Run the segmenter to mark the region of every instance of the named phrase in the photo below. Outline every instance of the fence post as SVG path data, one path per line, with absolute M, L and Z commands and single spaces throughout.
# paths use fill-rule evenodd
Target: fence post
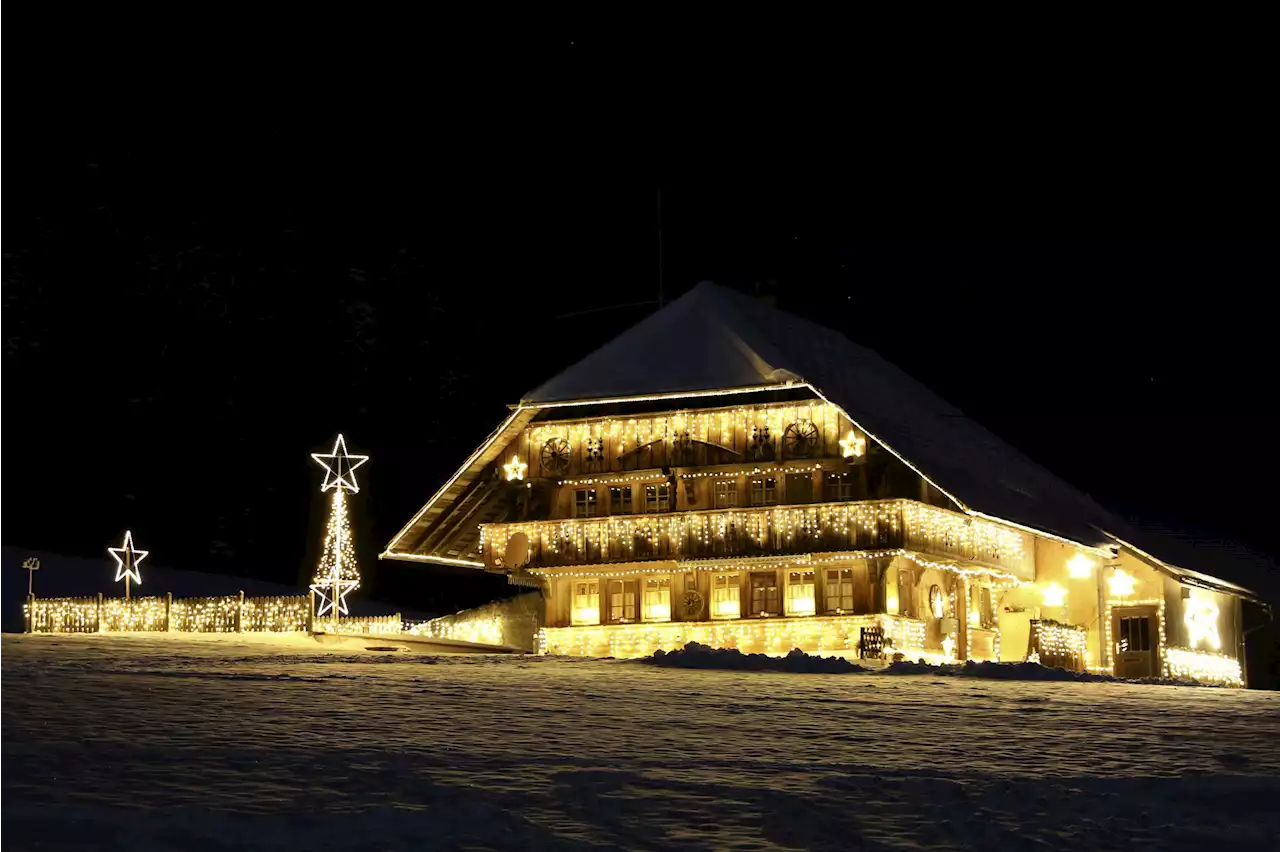
M 102 615 L 103 597 L 102 593 L 97 593 L 96 610 L 96 632 L 100 633 L 103 632 Z
M 171 619 L 172 603 L 173 598 L 171 592 L 166 592 L 165 611 L 165 632 L 172 632 L 172 623 Z
M 27 596 L 27 604 L 25 616 L 25 633 L 34 633 L 35 613 L 35 597 L 32 593 Z
M 308 634 L 314 634 L 314 614 L 315 610 L 314 599 L 315 594 L 313 590 L 308 592 L 307 599 L 308 603 L 307 608 L 306 629 Z
M 243 590 L 239 590 L 238 601 L 235 624 L 237 633 L 242 633 L 242 617 L 244 601 L 244 594 Z

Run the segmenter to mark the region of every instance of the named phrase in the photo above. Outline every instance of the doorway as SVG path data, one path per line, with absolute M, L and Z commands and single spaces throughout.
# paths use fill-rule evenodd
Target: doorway
M 1128 678 L 1155 677 L 1158 673 L 1157 666 L 1160 651 L 1158 637 L 1157 608 L 1153 606 L 1138 606 L 1134 607 L 1114 607 L 1111 612 L 1114 661 L 1114 673 L 1117 677 Z

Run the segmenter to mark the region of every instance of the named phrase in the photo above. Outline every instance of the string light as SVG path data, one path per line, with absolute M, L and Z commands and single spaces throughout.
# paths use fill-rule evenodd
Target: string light
M 87 633 L 133 631 L 215 633 L 298 633 L 307 631 L 308 596 L 284 596 L 245 598 L 235 596 L 187 598 L 149 597 L 129 600 L 96 597 L 37 599 L 26 611 L 31 621 L 31 631 L 39 633 Z
M 1112 626 L 1112 610 L 1117 607 L 1128 608 L 1150 606 L 1155 607 L 1157 611 L 1158 637 L 1158 647 L 1153 653 L 1162 653 L 1166 646 L 1165 604 L 1163 598 L 1132 601 L 1128 600 L 1110 599 L 1107 602 L 1106 618 L 1103 620 L 1104 626 L 1106 657 L 1104 663 L 1106 670 L 1114 672 L 1115 658 L 1119 651 L 1113 637 Z
M 523 481 L 528 466 L 527 463 L 520 460 L 518 456 L 513 455 L 508 463 L 503 466 L 506 476 L 506 481 Z
M 1083 670 L 1087 663 L 1087 629 L 1081 626 L 1060 623 L 1052 620 L 1036 619 L 1031 621 L 1031 644 L 1037 663 L 1045 657 L 1056 658 L 1068 657 L 1071 661 L 1073 670 Z
M 1238 687 L 1244 686 L 1242 667 L 1239 661 L 1232 657 L 1188 648 L 1170 647 L 1165 650 L 1164 661 L 1165 676 L 1172 678 L 1189 679 L 1202 683 Z
M 345 492 L 358 493 L 359 489 L 354 473 L 355 469 L 368 461 L 368 456 L 352 456 L 347 453 L 343 436 L 339 434 L 332 454 L 312 454 L 312 458 L 327 471 L 320 491 L 332 490 L 330 513 L 319 565 L 310 587 L 319 597 L 318 616 L 330 614 L 335 621 L 341 613 L 344 617 L 349 612 L 345 597 L 359 587 L 360 580 L 345 501 Z

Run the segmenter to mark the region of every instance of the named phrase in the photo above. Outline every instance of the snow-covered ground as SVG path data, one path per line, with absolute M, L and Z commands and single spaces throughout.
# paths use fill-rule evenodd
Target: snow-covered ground
M 514 849 L 955 849 L 1083 848 L 1268 849 L 1280 839 L 1280 693 L 1103 683 L 1027 683 L 923 675 L 819 674 L 674 669 L 629 662 L 505 656 L 437 656 L 367 650 L 356 640 L 335 649 L 302 637 L 276 643 L 265 638 L 4 637 L 2 645 L 3 841 L 6 849 Z

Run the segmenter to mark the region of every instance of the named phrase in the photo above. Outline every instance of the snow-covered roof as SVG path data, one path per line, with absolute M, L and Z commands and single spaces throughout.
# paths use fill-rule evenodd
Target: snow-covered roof
M 1012 522 L 1092 547 L 1138 542 L 1145 553 L 1181 566 L 1207 583 L 1215 579 L 1189 570 L 1203 566 L 1173 562 L 1174 556 L 1161 557 L 1161 550 L 1187 557 L 1185 550 L 1156 533 L 1136 528 L 1010 446 L 898 368 L 839 333 L 706 281 L 529 393 L 520 405 L 537 408 L 570 401 L 702 392 L 738 388 L 805 383 L 840 408 L 866 432 L 913 467 L 969 513 Z M 1218 584 L 1238 594 L 1248 591 L 1223 580 Z M 1250 577 L 1258 566 L 1242 567 L 1241 578 Z M 1213 561 L 1222 571 L 1221 551 Z

